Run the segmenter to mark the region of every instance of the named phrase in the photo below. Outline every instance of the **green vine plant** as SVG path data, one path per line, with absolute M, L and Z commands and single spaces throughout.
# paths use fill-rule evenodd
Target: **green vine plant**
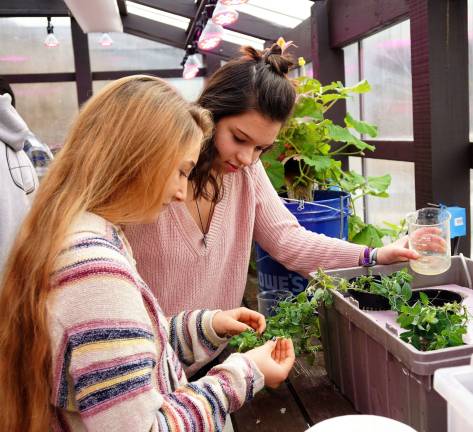
M 349 241 L 373 247 L 383 246 L 382 238 L 394 232 L 388 229 L 365 223 L 362 218 L 356 215 L 355 203 L 367 195 L 383 198 L 389 197 L 388 191 L 392 177 L 388 174 L 377 177 L 370 176 L 365 177 L 353 171 L 343 171 L 340 158 L 347 156 L 364 156 L 366 151 L 374 151 L 375 147 L 358 138 L 362 136 L 373 138 L 377 136 L 377 127 L 367 122 L 358 120 L 347 112 L 343 125 L 336 124 L 325 115 L 338 101 L 348 99 L 355 95 L 369 92 L 371 88 L 366 79 L 353 86 L 345 87 L 340 81 L 323 86 L 316 78 L 300 77 L 295 80 L 297 95 L 296 104 L 292 115 L 281 130 L 272 149 L 262 156 L 263 164 L 273 185 L 278 192 L 287 194 L 288 198 L 312 201 L 314 189 L 325 190 L 332 188 L 340 189 L 350 193 L 351 197 L 350 205 L 352 214 L 349 218 Z
M 403 329 L 408 330 L 400 334 L 400 338 L 404 341 L 411 344 L 420 351 L 428 351 L 463 345 L 463 336 L 467 331 L 468 321 L 470 317 L 466 307 L 457 303 L 447 303 L 442 306 L 432 306 L 429 302 L 427 295 L 421 292 L 420 299 L 412 307 L 406 304 L 400 307 L 400 312 L 397 321 Z
M 343 291 L 348 285 L 347 280 L 332 278 L 319 269 L 316 277 L 311 280 L 306 289 L 294 297 L 288 298 L 278 303 L 275 309 L 275 314 L 267 319 L 266 330 L 261 334 L 248 330 L 233 337 L 228 344 L 240 352 L 244 352 L 261 345 L 275 337 L 282 337 L 292 339 L 296 356 L 304 356 L 309 364 L 313 364 L 316 352 L 321 350 L 320 339 L 320 327 L 317 311 L 319 304 L 331 305 L 333 301 L 331 291 L 337 289 Z
M 380 295 L 388 299 L 392 310 L 398 313 L 397 321 L 405 331 L 399 335 L 401 339 L 422 351 L 427 351 L 456 346 L 464 344 L 462 336 L 467 333 L 467 327 L 470 316 L 465 306 L 455 303 L 447 303 L 442 306 L 433 306 L 425 293 L 420 292 L 420 299 L 411 306 L 408 303 L 412 296 L 411 282 L 413 276 L 406 270 L 401 270 L 388 275 L 382 275 L 379 281 L 373 275 L 361 276 L 351 283 L 343 278 L 330 276 L 320 269 L 310 281 L 306 290 L 295 296 L 279 302 L 275 309 L 275 314 L 267 319 L 266 330 L 261 334 L 248 330 L 230 339 L 229 345 L 240 352 L 244 352 L 261 345 L 275 337 L 292 338 L 296 356 L 304 356 L 309 364 L 313 364 L 316 352 L 322 349 L 320 342 L 320 326 L 317 310 L 320 305 L 330 307 L 333 303 L 332 291 L 346 292 L 349 288 Z

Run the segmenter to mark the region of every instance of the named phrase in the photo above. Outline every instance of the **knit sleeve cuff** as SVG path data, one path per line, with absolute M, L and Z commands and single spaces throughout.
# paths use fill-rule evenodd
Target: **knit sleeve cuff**
M 213 327 L 213 319 L 216 313 L 221 312 L 221 310 L 213 310 L 211 311 L 204 311 L 204 313 L 202 321 L 206 336 L 210 341 L 213 345 L 217 347 L 227 342 L 228 342 L 229 338 L 225 337 L 220 337 L 215 331 Z
M 249 399 L 253 398 L 257 392 L 263 389 L 265 383 L 264 380 L 264 376 L 257 366 L 255 362 L 246 356 L 240 353 L 234 353 L 227 358 L 223 364 L 224 366 L 231 365 L 235 367 L 241 368 L 246 371 L 245 376 L 249 386 L 248 393 Z

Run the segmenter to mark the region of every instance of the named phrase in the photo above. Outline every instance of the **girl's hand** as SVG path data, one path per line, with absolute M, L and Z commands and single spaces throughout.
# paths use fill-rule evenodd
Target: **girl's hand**
M 262 314 L 244 307 L 234 309 L 225 311 L 219 311 L 214 315 L 212 324 L 215 331 L 219 336 L 234 335 L 239 334 L 246 330 L 251 329 L 261 333 L 265 330 L 266 326 L 265 318 Z
M 278 387 L 287 377 L 295 361 L 295 355 L 292 340 L 280 338 L 274 341 L 272 340 L 259 347 L 253 349 L 243 354 L 254 362 L 265 377 L 265 385 L 272 388 Z
M 419 259 L 419 254 L 415 251 L 408 248 L 408 237 L 404 235 L 404 237 L 390 244 L 380 248 L 377 251 L 377 264 L 389 264 L 401 261 L 407 261 L 411 259 Z

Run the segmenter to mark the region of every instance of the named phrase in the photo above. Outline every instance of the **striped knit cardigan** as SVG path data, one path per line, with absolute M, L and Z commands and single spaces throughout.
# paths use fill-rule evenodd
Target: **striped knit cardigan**
M 225 340 L 216 335 L 211 325 L 215 311 L 183 312 L 167 321 L 153 295 L 137 273 L 130 248 L 121 230 L 95 214 L 83 213 L 75 220 L 66 239 L 64 247 L 57 260 L 52 278 L 52 290 L 48 300 L 49 329 L 52 343 L 53 365 L 52 401 L 56 415 L 51 429 L 58 431 L 222 431 L 227 413 L 236 410 L 262 388 L 264 378 L 253 362 L 239 354 L 234 354 L 198 381 L 188 383 L 182 366 L 206 361 Z

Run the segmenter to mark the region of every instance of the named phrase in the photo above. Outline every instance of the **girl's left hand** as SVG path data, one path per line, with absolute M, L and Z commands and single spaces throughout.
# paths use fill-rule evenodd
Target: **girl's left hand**
M 377 264 L 389 264 L 401 261 L 407 261 L 411 259 L 419 259 L 419 254 L 413 250 L 408 249 L 408 237 L 406 236 L 388 245 L 382 247 L 377 250 Z
M 219 311 L 214 315 L 212 324 L 215 331 L 219 336 L 223 337 L 227 335 L 234 335 L 242 333 L 242 332 L 251 328 L 261 334 L 265 330 L 266 324 L 265 318 L 262 314 L 244 307 L 234 309 L 225 311 Z

